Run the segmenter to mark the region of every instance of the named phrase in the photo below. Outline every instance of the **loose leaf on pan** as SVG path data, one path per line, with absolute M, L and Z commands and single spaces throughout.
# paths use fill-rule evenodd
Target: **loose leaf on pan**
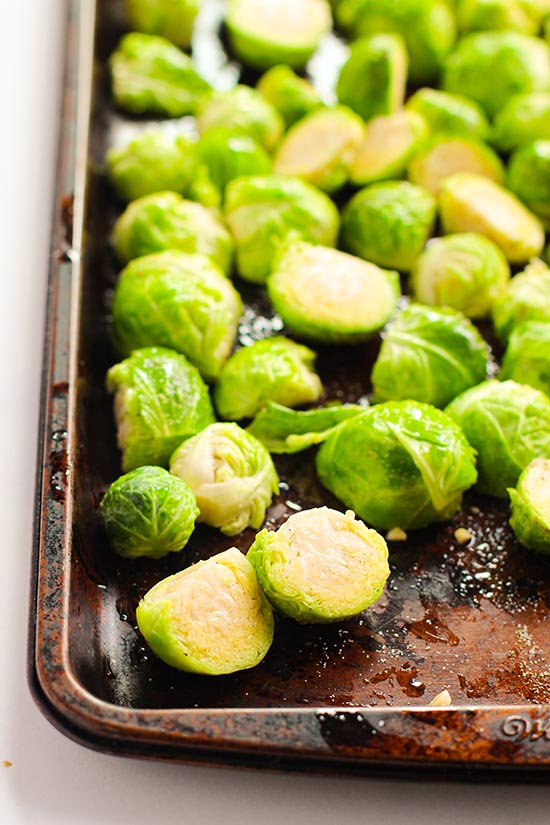
M 278 454 L 299 452 L 322 442 L 343 422 L 364 412 L 365 408 L 361 405 L 349 404 L 338 405 L 306 411 L 297 411 L 269 401 L 266 406 L 259 412 L 247 430 L 265 445 L 270 452 Z

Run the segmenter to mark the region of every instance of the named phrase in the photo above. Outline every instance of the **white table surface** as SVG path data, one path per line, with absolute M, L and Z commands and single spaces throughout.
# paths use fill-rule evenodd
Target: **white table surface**
M 0 130 L 0 281 L 3 288 L 0 303 L 0 459 L 2 486 L 0 498 L 1 549 L 0 588 L 0 821 L 4 825 L 83 825 L 139 825 L 153 823 L 248 825 L 358 823 L 444 825 L 497 823 L 501 825 L 548 825 L 550 793 L 545 787 L 482 786 L 304 776 L 179 766 L 117 758 L 92 752 L 64 738 L 41 715 L 31 699 L 26 682 L 26 633 L 41 351 L 62 53 L 63 0 L 1 0 L 0 94 L 2 119 Z

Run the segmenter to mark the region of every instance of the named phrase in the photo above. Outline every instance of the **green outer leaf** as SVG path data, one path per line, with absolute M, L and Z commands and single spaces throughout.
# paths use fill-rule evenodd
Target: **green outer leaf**
M 205 102 L 198 113 L 197 123 L 201 136 L 213 129 L 221 127 L 231 129 L 233 132 L 250 136 L 268 151 L 272 151 L 280 139 L 284 130 L 283 120 L 275 108 L 255 89 L 243 85 L 239 85 L 224 93 L 218 92 Z
M 526 321 L 533 321 L 550 322 L 550 269 L 541 261 L 535 260 L 527 267 L 525 271 L 517 275 L 509 282 L 499 298 L 494 303 L 492 315 L 496 333 L 501 341 L 505 341 L 516 327 Z
M 489 122 L 482 108 L 469 98 L 430 88 L 421 88 L 406 101 L 405 109 L 415 111 L 424 117 L 428 123 L 432 134 L 442 133 L 451 134 L 469 134 L 483 140 L 488 138 L 490 130 Z
M 502 380 L 511 379 L 538 389 L 550 396 L 550 320 L 546 322 L 529 321 L 520 325 L 513 330 L 508 342 L 507 348 L 503 358 L 501 371 L 498 377 Z
M 151 34 L 161 35 L 182 48 L 188 48 L 191 42 L 194 24 L 201 4 L 201 0 L 126 0 L 126 7 L 131 29 Z
M 310 82 L 295 74 L 289 66 L 283 64 L 272 67 L 259 80 L 256 88 L 278 111 L 285 121 L 287 129 L 303 117 L 323 106 L 322 102 L 316 90 Z
M 299 452 L 311 446 L 322 443 L 338 427 L 344 422 L 364 412 L 366 407 L 354 404 L 343 404 L 305 411 L 297 411 L 269 401 L 266 406 L 258 413 L 251 424 L 247 427 L 247 431 L 261 441 L 270 452 L 276 454 L 287 454 Z
M 534 465 L 542 461 L 548 466 L 548 461 L 544 459 L 533 460 L 524 470 L 519 477 L 516 489 L 508 489 L 511 503 L 511 511 L 510 524 L 517 539 L 529 549 L 546 554 L 550 554 L 550 514 L 535 504 L 531 497 L 529 486 Z

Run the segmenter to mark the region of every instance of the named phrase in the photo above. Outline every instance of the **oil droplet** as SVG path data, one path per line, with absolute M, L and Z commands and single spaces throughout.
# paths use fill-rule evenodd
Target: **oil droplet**
M 62 441 L 66 439 L 68 435 L 67 431 L 63 429 L 59 429 L 52 432 L 52 436 L 51 436 L 53 441 L 58 442 Z

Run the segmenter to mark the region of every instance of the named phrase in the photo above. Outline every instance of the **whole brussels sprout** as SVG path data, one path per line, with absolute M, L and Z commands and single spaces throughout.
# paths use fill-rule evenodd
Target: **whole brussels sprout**
M 199 511 L 193 494 L 188 485 L 172 476 L 160 467 L 142 466 L 119 478 L 111 484 L 101 502 L 99 510 L 113 550 L 119 555 L 128 558 L 148 557 L 158 559 L 172 552 L 177 552 L 183 549 L 191 536 Z
M 464 233 L 431 240 L 416 262 L 411 274 L 411 288 L 416 299 L 421 303 L 432 306 L 447 306 L 462 311 L 467 317 L 475 319 L 488 317 L 493 305 L 510 279 L 510 268 L 503 253 L 493 242 L 481 235 L 473 233 Z
M 364 125 L 361 119 L 345 106 L 322 109 L 307 116 L 292 127 L 282 141 L 277 151 L 274 162 L 274 171 L 278 174 L 298 177 L 314 185 L 323 191 L 331 193 L 342 187 L 348 180 L 349 172 L 364 134 Z
M 489 116 L 494 116 L 514 95 L 550 91 L 550 52 L 547 45 L 540 39 L 511 31 L 496 31 L 471 34 L 461 40 L 447 61 L 443 78 L 443 90 L 469 97 L 483 107 Z
M 211 87 L 197 72 L 190 58 L 167 40 L 161 37 L 133 32 L 124 36 L 110 59 L 113 98 L 118 107 L 133 114 L 148 114 L 176 117 L 195 113 L 199 105 L 211 92 Z
M 331 29 L 332 19 L 330 7 L 326 0 L 269 0 L 268 3 L 256 0 L 229 0 L 226 15 L 226 21 L 231 47 L 239 59 L 246 64 L 261 70 L 283 63 L 295 68 L 300 68 L 305 65 L 316 49 L 322 36 Z
M 439 201 L 442 226 L 446 234 L 472 232 L 482 234 L 494 242 L 502 251 L 510 263 L 520 264 L 541 253 L 544 246 L 544 230 L 539 220 L 511 193 L 498 184 L 483 176 L 467 173 L 458 173 L 448 178 L 443 182 Z
M 252 565 L 237 548 L 231 548 L 204 561 L 199 562 L 161 581 L 145 594 L 135 611 L 139 629 L 147 643 L 158 657 L 167 664 L 182 671 L 207 675 L 222 675 L 254 667 L 264 658 L 273 640 L 274 622 L 272 610 L 261 589 Z
M 349 58 L 341 69 L 336 89 L 339 102 L 346 105 L 366 120 L 378 115 L 388 114 L 397 111 L 403 104 L 406 88 L 408 62 L 407 53 L 402 40 L 399 36 L 389 34 L 362 38 L 351 45 Z
M 529 549 L 546 554 L 550 553 L 550 460 L 543 458 L 536 458 L 523 471 L 519 477 L 516 489 L 508 489 L 511 502 L 511 514 L 510 523 L 517 539 Z
M 347 506 L 352 507 L 362 519 L 380 529 L 399 527 L 405 530 L 419 528 L 451 518 L 461 507 L 463 492 L 473 485 L 477 478 L 474 453 L 461 430 L 445 413 L 431 406 L 414 401 L 407 400 L 377 405 L 344 424 L 324 442 L 317 455 L 317 468 L 321 482 Z
M 501 109 L 496 114 L 494 122 L 492 140 L 499 150 L 506 152 L 511 150 L 520 145 L 541 139 L 550 141 L 550 93 L 534 93 L 515 96 Z
M 292 407 L 316 401 L 322 393 L 322 383 L 314 370 L 315 352 L 284 337 L 278 336 L 257 341 L 233 354 L 223 367 L 214 391 L 215 404 L 220 415 L 223 419 L 236 420 L 253 417 L 269 400 Z
M 358 192 L 345 207 L 342 217 L 342 243 L 349 252 L 381 266 L 407 271 L 411 269 L 426 243 L 434 224 L 436 212 L 436 204 L 432 195 L 421 188 L 406 182 L 386 182 L 372 185 Z
M 550 226 L 550 140 L 543 141 L 541 140 L 521 147 L 515 151 L 511 158 L 508 173 L 508 185 L 512 192 L 535 214 L 543 221 L 546 226 Z
M 512 331 L 503 359 L 501 372 L 499 377 L 503 380 L 510 379 L 531 386 L 544 392 L 550 397 L 550 321 L 546 322 L 527 321 L 521 324 Z
M 215 420 L 208 390 L 195 367 L 191 365 L 183 355 L 161 347 L 151 347 L 133 351 L 129 358 L 111 367 L 107 374 L 107 390 L 115 395 L 114 409 L 117 426 L 118 445 L 122 453 L 122 466 L 125 473 L 141 465 L 156 465 L 167 466 L 174 449 L 185 439 L 194 435 Z
M 225 205 L 225 218 L 235 241 L 238 272 L 245 280 L 263 284 L 271 271 L 274 259 L 281 246 L 291 238 L 334 247 L 338 235 L 339 219 L 338 211 L 328 196 L 304 181 L 284 176 L 271 175 L 235 180 L 227 187 Z
M 499 157 L 489 146 L 474 138 L 467 136 L 453 136 L 438 135 L 426 141 L 424 146 L 413 157 L 408 168 L 408 177 L 411 182 L 424 188 L 436 196 L 440 193 L 443 182 L 452 175 L 462 172 L 476 174 L 490 179 L 501 185 L 504 181 L 504 167 Z
M 272 160 L 266 150 L 251 137 L 245 134 L 235 134 L 232 130 L 225 127 L 219 127 L 209 131 L 202 136 L 197 145 L 197 160 L 205 166 L 210 180 L 220 193 L 222 197 L 229 182 L 236 178 L 267 174 L 272 171 Z
M 550 322 L 550 269 L 541 261 L 535 260 L 524 271 L 513 278 L 496 301 L 493 308 L 493 321 L 496 333 L 501 341 L 505 341 L 516 327 L 526 321 Z
M 428 124 L 432 134 L 443 133 L 449 135 L 468 134 L 483 140 L 489 136 L 490 126 L 487 118 L 482 108 L 469 98 L 430 88 L 421 88 L 412 95 L 408 100 L 405 107 L 407 111 L 413 111 L 423 116 Z
M 283 118 L 287 129 L 303 117 L 324 106 L 315 88 L 310 82 L 299 76 L 288 65 L 277 65 L 268 70 L 259 80 L 256 88 L 277 110 Z
M 225 535 L 234 536 L 249 526 L 258 529 L 264 521 L 266 511 L 273 497 L 279 490 L 278 476 L 269 453 L 261 442 L 234 423 L 216 423 L 210 425 L 195 436 L 185 441 L 173 454 L 170 461 L 170 472 L 186 483 L 195 495 L 200 512 L 199 521 L 220 529 Z
M 141 347 L 153 345 L 164 346 L 182 353 L 196 366 L 207 381 L 217 377 L 223 364 L 229 355 L 236 337 L 238 324 L 243 308 L 240 296 L 226 276 L 203 255 L 192 255 L 175 251 L 168 251 L 136 259 L 127 266 L 116 285 L 113 302 L 113 321 L 115 337 L 119 349 L 125 355 Z
M 478 479 L 476 487 L 479 492 L 502 498 L 507 497 L 507 488 L 515 486 L 521 472 L 535 457 L 550 454 L 550 399 L 537 389 L 511 381 L 498 382 L 493 380 L 481 384 L 468 390 L 453 400 L 446 411 L 462 428 L 468 441 L 477 453 Z
M 368 529 L 349 509 L 345 514 L 325 507 L 320 507 L 293 514 L 277 531 L 264 530 L 258 534 L 247 555 L 270 602 L 280 611 L 301 623 L 329 623 L 349 618 L 372 606 L 380 597 L 389 574 L 388 549 L 385 540 L 374 530 Z
M 270 453 L 279 454 L 292 454 L 321 443 L 338 427 L 345 421 L 364 412 L 366 407 L 356 404 L 336 404 L 326 407 L 303 411 L 297 411 L 269 401 L 260 411 L 246 430 L 263 443 Z
M 207 256 L 226 273 L 231 271 L 233 244 L 230 234 L 221 221 L 217 219 L 211 211 L 197 203 L 185 200 L 175 192 L 158 192 L 131 202 L 116 222 L 113 230 L 112 241 L 117 257 L 124 264 L 138 257 L 166 250 L 177 250 L 189 253 L 197 253 Z
M 201 0 L 126 0 L 126 7 L 131 29 L 155 35 L 161 35 L 182 48 L 188 48 L 192 38 L 194 23 L 200 7 Z
M 443 61 L 453 44 L 456 36 L 456 26 L 454 16 L 446 3 L 441 0 L 374 0 L 342 0 L 337 9 L 337 20 L 345 28 L 352 31 L 355 36 L 369 35 L 384 32 L 398 33 L 404 38 L 410 59 L 410 79 L 416 84 L 428 82 L 437 77 Z
M 427 403 L 439 407 L 444 407 L 461 392 L 486 379 L 489 362 L 487 345 L 475 326 L 461 313 L 451 308 L 431 308 L 413 304 L 401 311 L 387 328 L 371 377 L 375 399 L 379 401 L 397 401 L 410 399 Z
M 462 32 L 509 29 L 521 32 L 525 34 L 536 34 L 539 27 L 536 22 L 527 12 L 523 6 L 521 0 L 458 0 L 457 9 L 457 23 Z
M 205 102 L 199 111 L 197 121 L 199 131 L 202 136 L 209 131 L 221 127 L 230 129 L 234 132 L 250 136 L 268 151 L 272 151 L 281 138 L 284 128 L 283 120 L 275 108 L 256 90 L 245 86 L 239 85 L 227 92 L 218 92 Z
M 384 326 L 394 311 L 400 294 L 399 274 L 381 269 L 375 265 L 336 250 L 300 242 L 290 244 L 279 256 L 267 282 L 268 293 L 274 307 L 290 331 L 301 337 L 331 343 L 352 343 L 367 339 Z
M 427 133 L 427 124 L 422 116 L 413 111 L 402 110 L 393 114 L 373 118 L 366 126 L 363 139 L 357 150 L 350 172 L 350 180 L 356 185 L 362 186 L 373 182 L 402 177 L 410 159 L 418 149 Z

